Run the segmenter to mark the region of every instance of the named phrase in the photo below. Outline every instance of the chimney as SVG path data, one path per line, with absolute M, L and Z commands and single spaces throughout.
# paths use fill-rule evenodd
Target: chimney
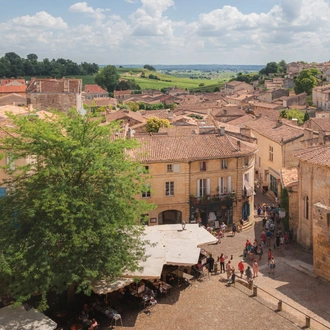
M 282 121 L 280 120 L 279 119 L 276 123 L 276 127 L 278 127 L 282 126 Z
M 223 127 L 220 127 L 220 136 L 224 136 L 225 134 L 225 127 L 221 126 Z
M 293 125 L 298 126 L 298 119 L 296 118 L 292 118 L 291 122 L 292 124 Z
M 237 141 L 237 150 L 240 151 L 241 147 L 241 142 L 239 141 Z
M 240 129 L 240 134 L 244 136 L 248 136 L 251 137 L 251 130 L 250 128 L 242 127 Z

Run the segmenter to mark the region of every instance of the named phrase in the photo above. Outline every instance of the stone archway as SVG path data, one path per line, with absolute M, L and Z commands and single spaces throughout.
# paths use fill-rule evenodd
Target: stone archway
M 161 212 L 158 216 L 158 223 L 159 225 L 164 224 L 173 224 L 182 223 L 182 212 L 177 210 L 168 210 Z

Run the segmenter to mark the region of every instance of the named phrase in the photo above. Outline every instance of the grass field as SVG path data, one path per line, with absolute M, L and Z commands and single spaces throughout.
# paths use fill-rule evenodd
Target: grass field
M 173 75 L 155 71 L 149 71 L 142 68 L 116 68 L 122 79 L 133 80 L 143 89 L 156 89 L 160 90 L 163 88 L 176 87 L 193 91 L 213 91 L 215 87 L 222 87 L 224 83 L 235 76 L 234 71 L 228 71 L 209 73 L 201 71 L 180 72 L 180 71 L 173 72 Z M 95 76 L 74 76 L 74 77 L 83 81 L 83 85 L 90 84 L 95 84 Z M 210 79 L 201 79 L 200 76 L 206 76 L 207 74 L 213 77 Z M 160 79 L 150 79 L 148 78 L 150 74 L 157 76 Z M 142 73 L 144 73 L 145 78 L 141 77 Z M 67 76 L 67 78 L 73 78 L 73 76 Z M 189 78 L 194 76 L 194 79 Z
M 191 79 L 188 77 L 183 77 L 170 75 L 159 72 L 143 70 L 144 69 L 137 69 L 131 70 L 126 68 L 124 69 L 120 69 L 121 78 L 129 80 L 134 79 L 137 84 L 143 89 L 159 89 L 166 88 L 175 86 L 179 88 L 191 90 L 206 89 L 212 89 L 223 86 L 224 82 L 228 80 L 228 76 L 224 77 L 218 77 L 215 79 Z M 155 75 L 160 79 L 149 79 L 149 74 Z M 143 71 L 145 78 L 141 77 Z

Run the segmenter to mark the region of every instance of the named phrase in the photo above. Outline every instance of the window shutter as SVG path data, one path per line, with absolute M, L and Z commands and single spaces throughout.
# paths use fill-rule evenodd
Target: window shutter
M 218 194 L 221 194 L 222 193 L 221 178 L 218 178 Z
M 206 191 L 207 195 L 210 195 L 210 180 L 208 177 L 207 182 Z
M 200 197 L 200 180 L 197 180 L 197 197 Z
M 180 172 L 180 164 L 174 164 L 173 167 L 173 171 L 176 172 Z
M 226 179 L 228 179 L 227 186 L 227 191 L 230 192 L 232 191 L 232 187 L 231 176 L 227 176 L 229 177 Z

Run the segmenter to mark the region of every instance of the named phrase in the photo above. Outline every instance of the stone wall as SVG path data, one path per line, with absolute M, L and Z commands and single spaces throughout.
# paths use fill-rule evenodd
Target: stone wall
M 56 109 L 59 111 L 64 112 L 68 111 L 71 107 L 76 106 L 76 101 L 77 95 L 72 93 L 27 93 L 27 103 L 33 105 L 33 108 L 39 110 Z
M 330 207 L 326 206 L 321 203 L 315 203 L 313 209 L 313 239 L 315 243 L 314 246 L 313 252 L 314 268 L 314 272 L 325 279 L 330 280 L 330 222 Z

